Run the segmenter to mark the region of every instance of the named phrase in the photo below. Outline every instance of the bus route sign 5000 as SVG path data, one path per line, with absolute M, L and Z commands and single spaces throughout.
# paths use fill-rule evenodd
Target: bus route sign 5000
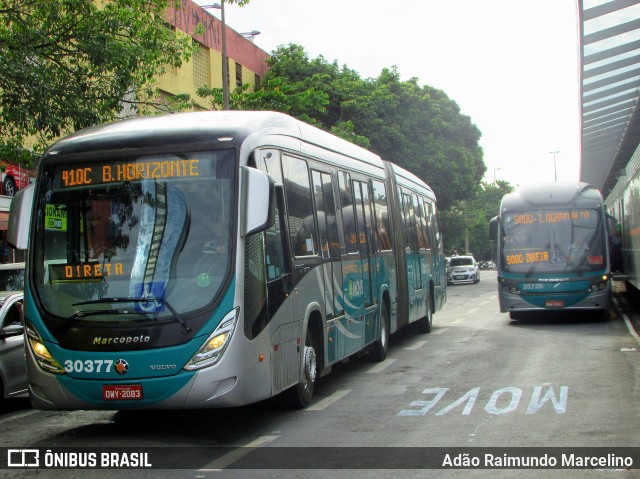
M 531 213 L 515 215 L 513 217 L 514 224 L 519 225 L 523 224 L 546 223 L 557 223 L 565 221 L 588 220 L 591 218 L 591 212 L 587 210 L 581 211 L 552 211 L 535 213 Z
M 524 254 L 523 253 L 515 254 L 507 254 L 506 259 L 507 265 L 521 264 L 526 263 L 531 263 L 544 262 L 549 261 L 549 253 L 545 251 L 540 251 L 538 252 L 532 252 Z

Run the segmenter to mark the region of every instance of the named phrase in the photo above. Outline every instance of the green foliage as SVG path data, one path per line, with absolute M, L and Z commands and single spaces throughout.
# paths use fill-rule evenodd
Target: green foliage
M 475 254 L 476 259 L 494 259 L 493 246 L 489 239 L 489 223 L 492 218 L 498 215 L 500 203 L 504 195 L 512 191 L 513 187 L 507 182 L 498 180 L 495 184 L 482 182 L 479 187 L 475 188 L 471 199 L 455 202 L 448 210 L 441 211 L 440 218 L 445 244 L 445 254 L 450 255 L 456 249 L 460 254 L 469 253 Z
M 170 0 L 106 0 L 99 2 L 92 0 L 0 0 L 0 64 L 4 65 L 0 79 L 0 138 L 12 138 L 20 144 L 25 137 L 34 135 L 44 144 L 66 132 L 136 113 L 142 104 L 154 107 L 153 78 L 167 66 L 178 67 L 190 54 L 190 39 L 177 36 L 162 19 Z
M 0 159 L 14 163 L 20 164 L 28 168 L 32 167 L 39 155 L 32 151 L 24 148 L 14 140 L 8 140 L 4 142 L 0 142 Z
M 301 45 L 286 45 L 275 50 L 269 60 L 270 68 L 259 91 L 245 95 L 238 107 L 246 109 L 271 110 L 281 111 L 314 124 L 354 143 L 368 148 L 388 160 L 408 169 L 427 182 L 435 191 L 441 208 L 446 208 L 460 200 L 470 198 L 475 187 L 481 180 L 486 169 L 479 144 L 480 132 L 467 116 L 461 114 L 458 105 L 443 92 L 428 86 L 419 86 L 415 78 L 402 82 L 396 68 L 384 69 L 376 79 L 363 79 L 354 71 L 335 62 L 329 63 L 321 56 L 311 60 Z

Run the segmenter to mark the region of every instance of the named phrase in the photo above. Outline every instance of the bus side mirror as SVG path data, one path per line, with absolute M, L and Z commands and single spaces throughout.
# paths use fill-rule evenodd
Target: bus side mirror
M 28 246 L 30 224 L 32 213 L 35 188 L 35 184 L 31 184 L 16 193 L 11 202 L 8 225 L 7 238 L 9 245 L 15 249 L 26 250 Z
M 493 241 L 497 241 L 498 233 L 498 217 L 496 216 L 490 220 L 489 231 L 489 239 Z
M 241 237 L 257 232 L 266 230 L 273 225 L 275 216 L 275 181 L 266 173 L 251 167 L 241 167 L 241 172 L 243 199 L 241 206 Z

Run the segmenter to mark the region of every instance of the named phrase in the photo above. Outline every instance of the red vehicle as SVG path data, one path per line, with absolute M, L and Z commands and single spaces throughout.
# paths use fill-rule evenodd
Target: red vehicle
M 4 162 L 0 162 L 1 178 L 1 194 L 7 196 L 13 196 L 20 189 L 24 188 L 30 183 L 31 178 L 35 176 L 35 171 L 13 163 Z

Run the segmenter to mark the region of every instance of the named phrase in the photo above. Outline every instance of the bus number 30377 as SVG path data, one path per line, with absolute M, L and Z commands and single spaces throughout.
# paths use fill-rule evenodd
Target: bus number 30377
M 113 365 L 114 360 L 77 360 L 73 361 L 67 359 L 64 363 L 64 368 L 67 373 L 77 372 L 78 373 L 98 373 L 102 372 L 109 373 Z

